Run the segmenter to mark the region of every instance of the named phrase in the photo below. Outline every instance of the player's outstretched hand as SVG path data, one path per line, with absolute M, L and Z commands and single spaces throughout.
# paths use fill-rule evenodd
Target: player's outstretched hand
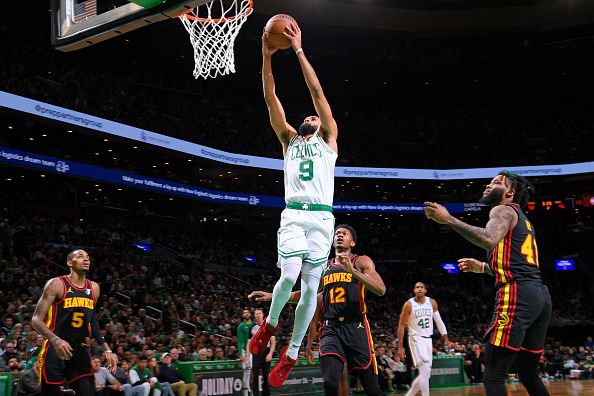
M 310 346 L 308 346 L 305 352 L 308 363 L 312 364 L 314 359 L 313 348 Z
M 458 260 L 458 269 L 464 272 L 471 272 L 480 273 L 484 272 L 483 269 L 483 264 L 482 262 L 472 258 L 462 258 Z
M 425 208 L 425 214 L 427 218 L 436 222 L 440 224 L 445 224 L 448 222 L 450 215 L 447 209 L 443 206 L 437 203 L 433 202 L 424 202 Z
M 397 356 L 402 360 L 400 361 L 404 361 L 406 354 L 404 348 L 399 347 L 397 351 Z
M 267 292 L 263 291 L 254 291 L 248 295 L 248 298 L 255 298 L 256 301 L 270 301 L 272 298 L 272 293 Z
M 56 337 L 52 339 L 52 344 L 54 347 L 59 358 L 63 360 L 67 360 L 71 358 L 73 356 L 72 352 L 72 348 L 68 342 L 56 336 Z
M 263 30 L 262 39 L 262 55 L 265 56 L 270 56 L 275 53 L 278 50 L 272 46 L 268 41 L 267 39 L 265 30 Z
M 350 259 L 346 253 L 337 253 L 336 256 L 337 261 L 339 262 L 343 269 L 344 270 L 349 273 L 353 273 L 355 269 Z
M 286 26 L 283 35 L 291 41 L 291 45 L 294 51 L 302 48 L 301 30 L 300 29 L 296 22 L 292 22 L 292 23 Z

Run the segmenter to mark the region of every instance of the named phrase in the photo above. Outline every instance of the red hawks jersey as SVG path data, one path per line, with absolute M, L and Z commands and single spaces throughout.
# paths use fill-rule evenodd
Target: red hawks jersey
M 86 279 L 84 288 L 77 288 L 70 280 L 67 276 L 58 277 L 64 286 L 64 294 L 61 300 L 55 302 L 50 306 L 46 318 L 45 323 L 50 330 L 58 336 L 70 343 L 75 342 L 83 342 L 85 337 L 90 336 L 91 332 L 90 326 L 95 304 L 95 300 L 92 289 L 92 283 Z
M 487 252 L 488 262 L 494 273 L 497 286 L 501 286 L 513 281 L 530 279 L 533 280 L 541 280 L 540 275 L 537 246 L 534 227 L 521 210 L 518 204 L 513 203 L 508 205 L 517 213 L 518 217 L 517 224 L 511 229 L 494 249 Z
M 323 292 L 322 290 L 324 319 L 329 320 L 349 321 L 360 319 L 368 311 L 365 299 L 366 288 L 353 274 L 346 272 L 339 263 L 332 259 L 327 262 L 322 278 Z M 355 255 L 350 258 L 354 266 L 359 257 L 359 255 Z

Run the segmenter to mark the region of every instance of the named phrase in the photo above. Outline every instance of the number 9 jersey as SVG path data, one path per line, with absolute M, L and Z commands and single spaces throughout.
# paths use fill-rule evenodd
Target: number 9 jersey
M 332 206 L 334 191 L 334 172 L 337 155 L 324 141 L 316 131 L 309 139 L 296 135 L 290 140 L 284 160 L 285 202 L 305 202 Z

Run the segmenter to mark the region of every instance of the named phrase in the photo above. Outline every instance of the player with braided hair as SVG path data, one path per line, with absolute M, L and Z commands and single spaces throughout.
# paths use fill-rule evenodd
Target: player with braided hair
M 445 224 L 472 243 L 487 250 L 487 263 L 471 258 L 458 259 L 459 267 L 464 272 L 485 273 L 495 277 L 497 290 L 494 310 L 491 323 L 484 336 L 486 341 L 484 384 L 488 396 L 508 395 L 504 384 L 509 370 L 515 358 L 520 380 L 530 395 L 550 395 L 538 375 L 538 362 L 544 348 L 546 332 L 551 315 L 552 305 L 548 289 L 541 280 L 534 227 L 521 210 L 534 188 L 525 178 L 503 170 L 487 185 L 480 202 L 491 206 L 488 224 L 483 228 L 469 225 L 451 216 L 444 206 L 431 202 L 425 202 L 425 216 L 440 224 Z

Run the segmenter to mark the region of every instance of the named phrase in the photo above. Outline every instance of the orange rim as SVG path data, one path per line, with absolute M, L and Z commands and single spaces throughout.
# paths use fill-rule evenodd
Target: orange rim
M 233 16 L 228 18 L 219 18 L 215 19 L 198 17 L 189 14 L 194 11 L 191 9 L 179 15 L 178 18 L 185 15 L 189 19 L 193 21 L 198 21 L 204 23 L 224 23 L 236 20 L 240 17 L 245 16 L 249 16 L 253 10 L 253 0 L 249 0 L 249 5 L 246 10 L 246 11 L 238 15 Z M 236 0 L 241 1 L 243 0 Z

